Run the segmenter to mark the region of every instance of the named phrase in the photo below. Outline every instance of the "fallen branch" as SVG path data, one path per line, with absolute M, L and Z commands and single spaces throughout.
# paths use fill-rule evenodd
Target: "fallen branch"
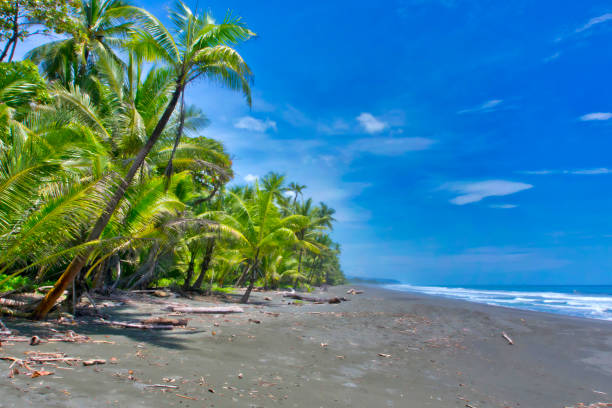
M 18 301 L 10 299 L 0 298 L 0 305 L 12 307 L 22 307 L 27 305 L 27 303 L 26 302 Z
M 174 330 L 174 325 L 150 324 L 136 323 L 113 321 L 108 321 L 103 319 L 99 319 L 94 321 L 94 323 L 107 325 L 112 326 L 116 326 L 128 328 L 144 329 L 155 330 Z
M 349 294 L 354 295 L 365 293 L 364 292 L 363 290 L 360 290 L 352 288 L 345 293 Z
M 343 297 L 324 298 L 320 298 L 289 293 L 283 295 L 283 297 L 296 299 L 299 300 L 312 302 L 319 303 L 328 303 L 332 304 L 341 303 L 341 301 L 347 301 L 347 299 Z
M 183 326 L 187 326 L 188 322 L 188 319 L 176 319 L 164 317 L 153 317 L 155 318 L 150 318 L 142 320 L 141 319 L 141 323 L 143 324 L 152 325 L 150 324 L 159 325 Z
M 153 388 L 167 388 L 176 389 L 180 388 L 178 386 L 161 384 L 153 384 L 149 385 L 147 384 L 143 384 L 144 387 Z
M 509 345 L 513 345 L 514 343 L 512 339 L 504 332 L 502 332 L 502 337 L 508 341 Z
M 16 317 L 21 317 L 26 318 L 31 317 L 29 316 L 31 315 L 26 312 L 18 310 L 15 310 L 1 306 L 0 307 L 0 315 L 4 315 Z
M 178 394 L 174 394 L 178 397 L 191 400 L 197 400 L 196 398 L 188 396 Z
M 237 306 L 217 307 L 189 307 L 169 306 L 169 309 L 175 312 L 188 313 L 214 314 L 218 314 L 241 313 L 245 311 L 242 308 Z
M 82 362 L 84 366 L 89 366 L 101 364 L 106 364 L 106 360 L 102 359 L 93 359 L 91 360 L 86 360 Z

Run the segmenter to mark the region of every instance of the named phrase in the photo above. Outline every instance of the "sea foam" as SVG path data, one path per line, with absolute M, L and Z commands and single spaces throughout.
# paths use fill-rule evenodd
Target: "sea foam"
M 490 289 L 461 287 L 419 286 L 406 284 L 391 284 L 384 287 L 394 290 L 408 292 L 415 292 L 469 301 L 473 302 L 514 308 L 553 313 L 612 321 L 612 294 L 602 289 L 600 293 L 592 293 L 597 291 L 597 287 L 588 287 L 588 293 L 584 293 L 577 289 L 572 290 L 572 287 L 552 287 L 545 290 L 529 290 L 534 288 L 527 286 L 523 288 L 512 287 L 507 290 L 501 289 Z

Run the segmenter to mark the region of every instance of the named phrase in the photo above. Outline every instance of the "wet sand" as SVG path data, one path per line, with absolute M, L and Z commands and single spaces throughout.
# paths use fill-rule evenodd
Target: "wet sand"
M 290 300 L 274 293 L 253 293 L 253 304 L 245 306 L 245 313 L 229 315 L 184 315 L 190 319 L 188 327 L 167 331 L 124 329 L 95 325 L 53 325 L 2 319 L 12 329 L 19 329 L 22 335 L 48 334 L 48 329 L 73 330 L 79 334 L 114 343 L 50 343 L 33 346 L 22 343 L 1 346 L 0 356 L 22 357 L 25 351 L 61 351 L 72 357 L 106 359 L 108 364 L 88 367 L 63 365 L 63 369 L 46 366 L 54 375 L 31 379 L 23 374 L 8 379 L 10 361 L 0 361 L 0 407 L 309 407 L 567 407 L 581 403 L 612 402 L 612 323 L 509 309 L 421 295 L 387 291 L 376 287 L 363 287 L 364 295 L 345 295 L 347 287 L 334 287 L 319 296 L 341 295 L 352 300 L 338 304 L 287 304 Z M 146 302 L 115 303 L 103 309 L 114 320 L 129 320 L 170 314 L 161 304 Z M 175 298 L 163 300 L 198 306 L 211 305 L 213 300 L 204 297 L 195 299 Z M 147 388 L 145 384 L 165 384 L 179 387 L 174 389 Z M 500 335 L 505 332 L 515 341 L 512 346 Z

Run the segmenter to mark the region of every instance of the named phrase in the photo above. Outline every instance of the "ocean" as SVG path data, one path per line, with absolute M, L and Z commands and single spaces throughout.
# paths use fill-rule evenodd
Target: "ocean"
M 493 305 L 574 316 L 612 321 L 612 285 L 574 286 L 547 286 L 525 285 L 501 286 L 417 286 L 406 284 L 389 284 L 383 286 L 389 289 L 408 292 L 415 292 Z

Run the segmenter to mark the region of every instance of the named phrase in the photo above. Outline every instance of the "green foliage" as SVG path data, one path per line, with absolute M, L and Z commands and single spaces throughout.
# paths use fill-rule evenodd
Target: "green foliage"
M 50 103 L 51 99 L 47 87 L 47 83 L 40 75 L 37 66 L 30 61 L 25 61 L 6 63 L 0 63 L 0 102 L 5 104 L 13 108 L 24 108 L 32 102 L 41 104 Z
M 32 286 L 32 281 L 29 277 L 19 276 L 9 277 L 8 275 L 0 274 L 0 281 L 3 282 L 0 286 L 0 293 L 18 290 Z
M 12 60 L 17 43 L 32 35 L 41 34 L 75 32 L 76 28 L 75 16 L 80 6 L 80 0 L 0 0 L 0 44 L 4 42 L 0 56 L 0 62 L 9 56 L 8 61 Z
M 76 26 L 70 29 L 57 22 L 48 24 L 53 30 L 65 30 L 71 34 L 61 41 L 45 44 L 29 53 L 47 78 L 43 79 L 32 61 L 0 64 L 0 290 L 11 290 L 61 276 L 77 254 L 87 253 L 87 262 L 76 278 L 95 288 L 191 287 L 232 294 L 234 285 L 260 285 L 267 288 L 292 287 L 308 290 L 321 283 L 342 283 L 344 279 L 338 259 L 340 248 L 329 236 L 334 221 L 332 208 L 304 197 L 305 185 L 286 183 L 283 174 L 271 173 L 252 185 L 227 187 L 233 176 L 231 156 L 215 138 L 201 136 L 208 121 L 206 115 L 191 105 L 169 105 L 194 78 L 207 78 L 242 93 L 250 104 L 252 72 L 232 46 L 254 35 L 241 20 L 230 15 L 219 25 L 208 13 L 196 15 L 180 2 L 170 13 L 174 30 L 169 30 L 151 13 L 116 0 L 86 0 L 74 15 L 68 12 Z M 98 237 L 88 238 L 120 184 L 128 185 Z M 125 176 L 144 148 L 149 149 L 130 180 Z M 152 148 L 149 142 L 155 132 L 160 132 Z M 158 64 L 149 70 L 146 61 Z M 48 10 L 48 20 L 57 10 Z

